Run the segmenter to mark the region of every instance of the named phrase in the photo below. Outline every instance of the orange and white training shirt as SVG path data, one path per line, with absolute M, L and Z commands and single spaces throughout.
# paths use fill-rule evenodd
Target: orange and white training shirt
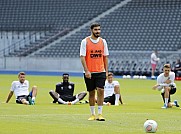
M 109 54 L 106 40 L 99 37 L 97 40 L 93 40 L 90 36 L 82 40 L 80 50 L 80 56 L 85 56 L 86 64 L 88 68 L 88 70 L 92 73 L 101 72 L 105 72 L 103 57 L 104 56 L 110 55 Z

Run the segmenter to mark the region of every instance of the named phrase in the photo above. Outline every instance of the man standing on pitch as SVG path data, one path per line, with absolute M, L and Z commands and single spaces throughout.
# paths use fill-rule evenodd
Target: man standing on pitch
M 101 30 L 100 24 L 98 23 L 94 23 L 90 25 L 91 35 L 82 40 L 80 48 L 80 55 L 81 61 L 84 71 L 84 78 L 87 89 L 87 90 L 89 93 L 89 102 L 91 114 L 90 118 L 87 120 L 92 120 L 105 121 L 105 119 L 102 115 L 102 111 L 104 98 L 104 88 L 106 77 L 108 74 L 108 56 L 109 54 L 106 40 L 101 38 L 100 36 Z M 97 96 L 98 112 L 98 116 L 96 119 L 95 112 L 95 95 L 97 89 Z
M 152 67 L 151 79 L 155 79 L 156 77 L 155 76 L 155 72 L 157 64 L 160 59 L 160 58 L 157 57 L 158 53 L 158 52 L 156 49 L 151 55 L 151 69 Z

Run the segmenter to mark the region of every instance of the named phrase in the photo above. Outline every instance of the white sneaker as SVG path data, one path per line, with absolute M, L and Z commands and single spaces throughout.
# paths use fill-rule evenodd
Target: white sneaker
M 155 80 L 153 79 L 157 78 L 155 76 L 151 76 L 151 79 Z

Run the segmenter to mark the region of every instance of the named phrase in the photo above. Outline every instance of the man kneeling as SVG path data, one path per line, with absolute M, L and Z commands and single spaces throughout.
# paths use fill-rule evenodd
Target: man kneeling
M 51 90 L 49 93 L 52 98 L 54 99 L 53 103 L 59 102 L 58 103 L 60 104 L 71 105 L 75 104 L 83 99 L 84 99 L 84 97 L 88 94 L 85 91 L 75 95 L 73 95 L 74 93 L 74 87 L 75 87 L 74 83 L 70 82 L 69 81 L 69 74 L 65 73 L 64 73 L 62 77 L 63 81 L 63 82 L 58 83 L 56 86 L 56 87 L 55 91 Z

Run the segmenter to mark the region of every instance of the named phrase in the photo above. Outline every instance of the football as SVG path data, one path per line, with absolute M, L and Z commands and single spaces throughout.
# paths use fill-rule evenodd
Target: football
M 157 130 L 157 122 L 153 120 L 147 120 L 144 124 L 144 129 L 146 133 L 155 133 Z

